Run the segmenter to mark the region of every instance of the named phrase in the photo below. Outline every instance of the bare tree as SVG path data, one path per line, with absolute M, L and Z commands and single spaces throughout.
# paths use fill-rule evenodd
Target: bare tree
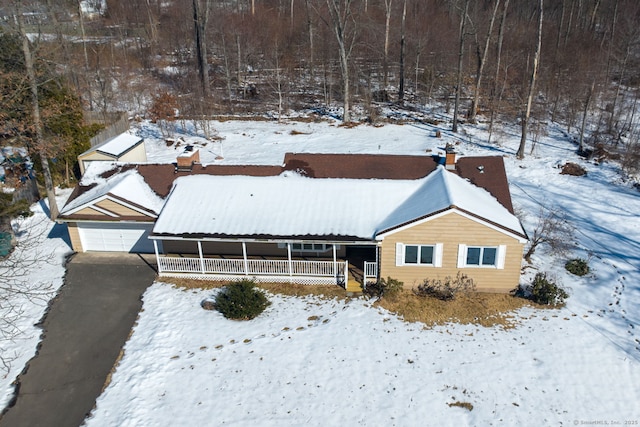
M 351 106 L 350 69 L 350 59 L 352 50 L 355 43 L 355 22 L 352 12 L 352 0 L 326 0 L 331 20 L 331 26 L 334 32 L 338 46 L 339 60 L 343 86 L 343 122 L 351 122 L 350 110 Z
M 14 1 L 14 16 L 18 27 L 18 31 L 22 41 L 22 46 L 28 83 L 30 89 L 31 97 L 32 118 L 35 136 L 35 147 L 32 147 L 38 154 L 40 158 L 50 212 L 51 219 L 55 220 L 59 214 L 59 210 L 57 206 L 53 181 L 50 170 L 48 156 L 46 151 L 40 109 L 38 90 L 38 83 L 34 67 L 33 58 L 29 39 L 26 33 L 22 12 L 22 4 L 21 0 Z
M 383 57 L 383 86 L 385 93 L 388 85 L 388 74 L 389 72 L 388 67 L 389 47 L 390 27 L 391 15 L 393 0 L 384 0 L 385 6 L 385 25 Z
M 533 61 L 533 67 L 529 84 L 528 94 L 526 104 L 521 119 L 521 138 L 518 150 L 516 154 L 518 159 L 523 159 L 525 154 L 525 150 L 527 134 L 527 128 L 531 112 L 531 108 L 534 94 L 539 62 L 541 48 L 542 38 L 543 12 L 543 0 L 539 0 L 539 14 L 537 37 L 537 43 Z
M 547 208 L 541 208 L 538 215 L 536 225 L 530 238 L 529 246 L 523 258 L 531 264 L 531 258 L 540 244 L 547 244 L 553 252 L 562 254 L 571 248 L 574 244 L 573 239 L 574 230 L 568 222 L 563 210 L 559 208 L 545 209 Z
M 584 107 L 582 121 L 580 129 L 579 142 L 578 152 L 581 153 L 584 151 L 584 145 L 583 147 L 585 128 L 586 128 L 587 116 L 589 110 L 593 95 L 595 86 L 595 80 L 593 80 L 592 83 L 587 92 L 587 95 L 584 103 Z
M 403 10 L 401 24 L 400 56 L 399 73 L 399 88 L 398 97 L 399 101 L 403 101 L 405 92 L 404 85 L 405 87 L 405 56 L 406 42 L 405 38 L 406 24 L 407 0 L 404 0 L 403 5 Z
M 207 43 L 206 32 L 210 8 L 210 0 L 192 0 L 193 14 L 193 19 L 195 34 L 195 39 L 197 63 L 201 86 L 203 95 L 208 98 L 211 94 L 210 89 L 209 69 L 207 51 Z
M 458 119 L 460 99 L 462 88 L 462 74 L 464 51 L 465 28 L 467 20 L 467 16 L 469 4 L 469 0 L 465 0 L 463 9 L 461 12 L 459 30 L 459 43 L 458 60 L 455 90 L 455 95 L 452 130 L 454 133 L 458 131 Z
M 480 90 L 483 74 L 494 26 L 495 20 L 501 1 L 502 0 L 496 0 L 491 16 L 484 47 L 482 50 L 477 39 L 478 30 L 475 32 L 476 36 L 477 58 L 478 65 L 476 75 L 474 94 L 470 110 L 469 119 L 470 122 L 475 123 L 480 94 Z
M 496 59 L 494 81 L 491 98 L 491 110 L 488 134 L 488 142 L 492 141 L 491 140 L 496 112 L 499 108 L 503 90 L 501 89 L 502 85 L 499 84 L 500 78 L 501 61 L 502 49 L 504 37 L 507 13 L 510 0 L 505 0 L 502 12 L 500 26 L 498 32 L 498 38 L 496 48 Z

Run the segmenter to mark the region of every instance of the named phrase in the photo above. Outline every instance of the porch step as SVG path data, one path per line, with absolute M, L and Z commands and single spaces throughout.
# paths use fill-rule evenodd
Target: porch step
M 360 283 L 353 274 L 353 273 L 350 269 L 347 282 L 345 289 L 348 292 L 361 293 L 362 291 L 361 285 Z

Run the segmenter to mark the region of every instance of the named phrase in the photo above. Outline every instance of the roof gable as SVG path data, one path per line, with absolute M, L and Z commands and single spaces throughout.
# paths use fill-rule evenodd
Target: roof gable
M 108 178 L 97 178 L 85 187 L 85 192 L 75 192 L 61 211 L 61 217 L 68 217 L 87 207 L 92 207 L 97 210 L 104 209 L 99 206 L 100 201 L 108 199 L 120 205 L 145 215 L 156 216 L 160 211 L 164 202 L 145 182 L 142 177 L 134 169 L 123 173 L 114 175 Z
M 467 180 L 447 171 L 444 167 L 440 166 L 425 179 L 420 187 L 406 200 L 399 206 L 381 223 L 378 235 L 382 235 L 396 228 L 446 210 L 456 208 L 466 212 L 478 218 L 482 218 L 507 230 L 523 235 L 522 227 L 518 219 L 494 197 L 486 190 L 472 184 Z

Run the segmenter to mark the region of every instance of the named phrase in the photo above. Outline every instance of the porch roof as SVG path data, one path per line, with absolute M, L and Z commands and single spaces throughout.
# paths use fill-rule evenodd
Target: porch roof
M 439 166 L 436 170 L 426 177 L 418 180 L 380 180 L 307 178 L 291 172 L 270 177 L 226 176 L 191 176 L 178 178 L 154 226 L 152 236 L 249 237 L 273 238 L 292 237 L 307 238 L 331 236 L 333 240 L 374 240 L 379 233 L 454 207 L 463 209 L 517 234 L 524 235 L 519 221 L 489 193 Z

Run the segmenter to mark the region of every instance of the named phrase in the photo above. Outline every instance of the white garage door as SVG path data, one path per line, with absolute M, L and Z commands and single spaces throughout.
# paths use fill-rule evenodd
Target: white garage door
M 102 224 L 78 223 L 78 230 L 84 251 L 102 251 L 119 252 L 150 253 L 154 252 L 153 241 L 147 238 L 154 224 L 148 224 L 106 223 Z

